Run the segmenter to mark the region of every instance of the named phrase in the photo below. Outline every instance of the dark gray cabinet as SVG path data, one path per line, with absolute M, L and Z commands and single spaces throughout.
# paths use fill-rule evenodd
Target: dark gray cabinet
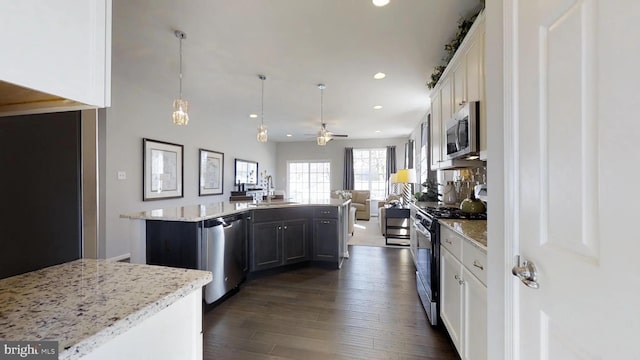
M 254 222 L 253 227 L 251 243 L 252 254 L 251 261 L 251 271 L 258 271 L 308 260 L 310 259 L 308 227 L 309 219 L 293 219 L 295 220 L 277 221 Z
M 253 225 L 251 248 L 252 250 L 251 271 L 255 271 L 262 270 L 278 266 L 282 263 L 282 253 L 281 248 L 282 242 L 281 238 L 282 226 L 282 222 L 277 221 L 272 222 L 258 223 Z
M 318 207 L 314 209 L 313 232 L 313 260 L 320 261 L 337 262 L 339 255 L 339 232 L 338 209 L 334 207 Z
M 313 244 L 314 248 L 313 255 L 313 260 L 320 261 L 338 261 L 338 219 L 314 219 L 313 234 Z
M 198 268 L 198 238 L 200 230 L 199 223 L 192 222 L 170 221 L 154 221 L 148 220 L 146 223 L 146 252 L 147 264 L 196 269 Z
M 283 264 L 289 264 L 309 260 L 309 251 L 308 228 L 308 220 L 294 220 L 283 222 Z

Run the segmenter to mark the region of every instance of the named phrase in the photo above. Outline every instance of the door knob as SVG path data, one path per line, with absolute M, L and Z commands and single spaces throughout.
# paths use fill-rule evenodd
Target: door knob
M 528 287 L 535 289 L 539 289 L 539 284 L 537 281 L 537 271 L 535 265 L 531 262 L 525 260 L 521 262 L 520 256 L 516 257 L 517 265 L 512 268 L 512 274 L 517 277 Z

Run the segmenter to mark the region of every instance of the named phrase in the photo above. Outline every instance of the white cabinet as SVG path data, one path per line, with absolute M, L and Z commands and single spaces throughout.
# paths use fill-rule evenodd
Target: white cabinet
M 3 34 L 3 53 L 0 57 L 0 81 L 17 86 L 49 94 L 93 107 L 105 107 L 110 105 L 111 11 L 111 0 L 87 0 L 83 1 L 71 0 L 22 0 L 18 1 L 3 1 L 0 5 L 0 30 Z
M 441 269 L 440 284 L 441 288 L 440 297 L 440 316 L 459 354 L 462 354 L 461 344 L 462 338 L 462 303 L 463 292 L 462 283 L 462 265 L 452 254 L 443 247 L 441 250 Z
M 466 267 L 462 267 L 462 273 L 463 283 L 462 287 L 463 291 L 463 308 L 462 317 L 464 321 L 463 327 L 464 331 L 463 335 L 462 360 L 487 360 L 487 288 L 472 274 L 468 271 Z
M 164 309 L 107 342 L 99 346 L 94 351 L 81 358 L 85 360 L 120 359 L 145 359 L 164 360 L 183 359 L 194 360 L 203 358 L 202 309 L 202 288 L 198 288 L 190 294 L 178 300 Z M 104 331 L 108 334 L 109 330 Z
M 452 72 L 453 84 L 453 105 L 454 113 L 458 111 L 468 100 L 467 65 L 467 61 L 466 56 L 461 58 L 459 62 L 455 66 Z
M 486 254 L 459 235 L 449 229 L 441 227 L 442 242 L 440 260 L 441 264 L 440 285 L 440 316 L 458 352 L 463 360 L 480 360 L 487 359 L 487 289 L 485 284 L 486 280 Z
M 480 101 L 480 156 L 481 160 L 487 161 L 486 140 L 486 108 L 484 92 L 485 81 L 484 70 L 484 40 L 485 24 L 484 13 L 481 13 L 478 17 L 443 73 L 440 79 L 431 92 L 431 102 L 432 116 L 431 121 L 432 159 L 431 170 L 450 168 L 450 164 L 444 161 L 445 148 L 446 144 L 445 135 L 446 124 L 459 109 L 466 103 L 470 101 Z M 479 165 L 469 163 L 470 167 Z M 456 167 L 460 167 L 459 163 Z
M 432 94 L 431 101 L 431 130 L 430 137 L 431 155 L 430 164 L 431 170 L 438 170 L 442 159 L 442 149 L 441 142 L 443 138 L 441 122 L 441 108 L 440 93 L 436 92 Z

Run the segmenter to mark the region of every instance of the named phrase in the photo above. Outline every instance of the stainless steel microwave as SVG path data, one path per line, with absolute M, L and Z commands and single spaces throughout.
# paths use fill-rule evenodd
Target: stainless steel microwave
M 479 152 L 479 121 L 480 109 L 479 102 L 467 102 L 446 124 L 446 159 L 471 159 L 478 156 Z

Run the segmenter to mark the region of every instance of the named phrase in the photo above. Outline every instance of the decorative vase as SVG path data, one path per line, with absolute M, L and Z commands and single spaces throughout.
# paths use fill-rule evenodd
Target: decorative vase
M 457 196 L 455 187 L 453 183 L 453 181 L 447 181 L 447 183 L 444 188 L 443 195 L 443 202 L 446 204 L 455 204 L 457 201 Z

